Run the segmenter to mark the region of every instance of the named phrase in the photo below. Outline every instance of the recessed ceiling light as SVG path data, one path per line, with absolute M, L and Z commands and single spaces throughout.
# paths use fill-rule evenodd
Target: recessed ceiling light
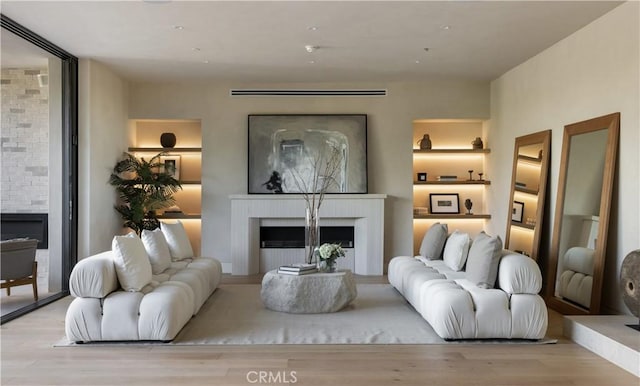
M 316 61 L 312 60 L 307 63 L 311 64 L 315 64 L 315 62 Z
M 448 25 L 445 25 L 441 26 L 441 29 L 446 30 L 450 30 L 451 28 L 452 27 Z
M 427 52 L 430 50 L 428 47 L 423 48 L 424 51 Z
M 208 60 L 204 60 L 203 62 L 204 64 L 208 64 L 211 62 Z
M 313 31 L 317 31 L 318 29 L 318 27 L 316 26 L 312 26 L 308 27 L 308 30 Z
M 197 47 L 193 47 L 192 50 L 197 52 L 200 51 L 201 51 L 201 49 Z
M 180 25 L 175 25 L 172 27 L 176 30 L 183 30 L 184 28 L 184 26 Z
M 305 48 L 308 53 L 312 53 L 318 49 L 319 48 L 318 46 L 310 45 L 305 45 Z

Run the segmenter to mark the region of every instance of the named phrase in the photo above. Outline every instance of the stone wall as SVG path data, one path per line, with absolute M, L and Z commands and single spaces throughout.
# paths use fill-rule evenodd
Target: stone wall
M 47 73 L 46 68 L 8 68 L 1 71 L 1 94 L 2 98 L 1 109 L 1 212 L 6 213 L 48 213 L 49 205 L 48 199 L 49 193 L 48 143 L 49 139 L 49 94 L 48 85 L 39 86 L 38 75 Z

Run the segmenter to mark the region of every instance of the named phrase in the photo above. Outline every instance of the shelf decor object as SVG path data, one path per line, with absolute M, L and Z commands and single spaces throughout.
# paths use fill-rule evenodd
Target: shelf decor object
M 515 201 L 513 202 L 512 215 L 512 221 L 519 223 L 522 223 L 524 210 L 524 202 Z
M 429 197 L 430 201 L 431 213 L 434 214 L 460 214 L 459 201 L 459 193 L 430 193 Z
M 175 134 L 171 132 L 165 132 L 161 134 L 160 139 L 160 143 L 163 148 L 174 148 L 176 144 L 177 139 Z
M 427 173 L 422 172 L 418 172 L 420 173 L 417 173 L 417 181 L 422 182 L 426 182 L 427 180 Z

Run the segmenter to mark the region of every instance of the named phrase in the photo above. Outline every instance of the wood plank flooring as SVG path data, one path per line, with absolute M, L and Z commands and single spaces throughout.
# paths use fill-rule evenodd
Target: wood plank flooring
M 437 345 L 287 345 L 233 346 L 134 346 L 120 345 L 108 346 L 52 347 L 64 334 L 64 315 L 71 298 L 66 298 L 3 325 L 0 332 L 1 346 L 1 385 L 231 385 L 275 384 L 326 385 L 342 386 L 359 385 L 572 385 L 587 386 L 640 385 L 639 379 L 578 345 L 561 337 L 562 317 L 554 312 L 550 314 L 549 336 L 560 339 L 556 345 L 473 345 L 459 344 Z M 225 275 L 224 284 L 259 283 L 260 277 L 231 277 Z M 359 283 L 387 283 L 385 278 L 357 277 Z

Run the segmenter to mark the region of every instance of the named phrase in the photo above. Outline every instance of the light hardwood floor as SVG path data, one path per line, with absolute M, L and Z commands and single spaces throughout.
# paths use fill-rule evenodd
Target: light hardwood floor
M 66 298 L 1 326 L 1 385 L 223 385 L 286 384 L 347 386 L 352 385 L 575 385 L 583 386 L 640 385 L 639 379 L 578 345 L 561 337 L 561 315 L 551 312 L 548 336 L 560 339 L 557 345 L 484 344 L 480 345 L 457 344 L 439 345 L 274 345 L 252 346 L 175 346 L 155 345 L 133 346 L 122 345 L 106 346 L 52 347 L 64 334 L 64 315 L 71 298 Z M 225 276 L 224 284 L 260 283 L 257 276 L 241 278 Z M 386 283 L 386 278 L 359 278 L 359 283 Z

